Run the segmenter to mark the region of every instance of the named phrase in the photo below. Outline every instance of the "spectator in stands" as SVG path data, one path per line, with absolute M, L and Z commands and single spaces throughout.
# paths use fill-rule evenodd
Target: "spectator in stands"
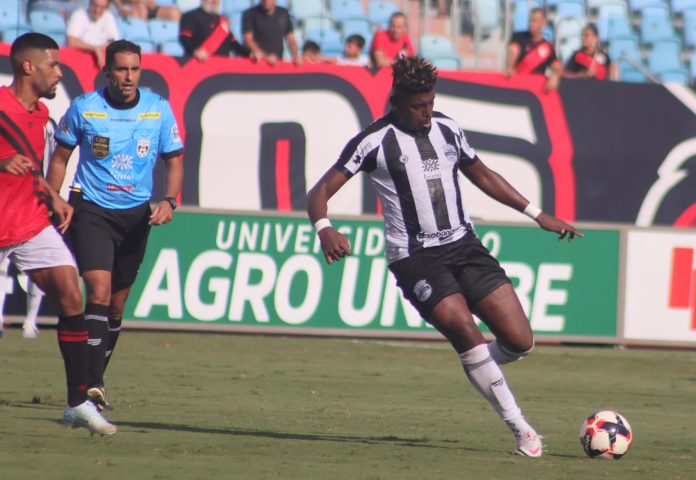
M 105 63 L 105 50 L 107 45 L 113 41 L 120 39 L 120 34 L 113 14 L 108 10 L 109 0 L 89 0 L 88 7 L 75 10 L 68 21 L 66 33 L 68 46 L 92 53 L 99 68 L 103 67 Z
M 228 56 L 232 53 L 238 56 L 248 57 L 250 53 L 249 48 L 239 43 L 230 31 L 229 23 L 227 19 L 219 14 L 221 0 L 201 0 L 201 6 L 185 13 L 181 16 L 179 40 L 183 47 L 186 55 L 192 56 L 201 62 L 205 62 L 212 56 Z
M 347 37 L 344 44 L 344 49 L 343 56 L 338 58 L 337 64 L 341 65 L 370 66 L 369 58 L 363 51 L 366 42 L 362 35 L 354 34 Z
M 121 16 L 125 18 L 129 17 L 133 17 L 141 19 L 145 21 L 152 19 L 159 19 L 179 22 L 181 17 L 181 13 L 178 7 L 174 5 L 159 6 L 156 0 L 113 0 Z
M 515 33 L 508 44 L 506 76 L 518 75 L 537 74 L 547 75 L 546 90 L 552 90 L 557 88 L 562 70 L 561 62 L 557 58 L 553 45 L 543 37 L 543 31 L 547 22 L 546 16 L 542 8 L 535 8 L 530 11 L 529 31 Z
M 63 16 L 67 20 L 72 14 L 76 10 L 84 6 L 84 0 L 29 0 L 27 4 L 27 13 L 34 10 L 47 10 L 56 12 Z
M 597 27 L 593 24 L 588 24 L 583 28 L 582 35 L 582 48 L 575 51 L 566 64 L 563 76 L 570 78 L 593 78 L 601 80 L 616 80 L 617 76 L 615 66 L 611 61 L 609 55 L 600 46 Z
M 302 57 L 299 52 L 295 38 L 293 26 L 288 10 L 276 5 L 276 0 L 260 0 L 259 4 L 243 12 L 242 26 L 244 43 L 251 49 L 251 58 L 257 61 L 266 60 L 269 65 L 275 65 L 283 56 L 284 48 L 283 39 L 287 40 L 294 63 L 299 66 L 302 62 Z
M 406 19 L 404 14 L 400 12 L 395 12 L 390 17 L 387 31 L 378 31 L 374 37 L 370 53 L 374 64 L 379 67 L 386 67 L 391 65 L 402 51 L 410 56 L 415 55 L 415 51 L 408 33 Z
M 321 55 L 320 46 L 315 42 L 311 40 L 307 40 L 303 45 L 302 50 L 302 57 L 304 63 L 315 63 L 330 62 L 331 59 L 326 58 Z

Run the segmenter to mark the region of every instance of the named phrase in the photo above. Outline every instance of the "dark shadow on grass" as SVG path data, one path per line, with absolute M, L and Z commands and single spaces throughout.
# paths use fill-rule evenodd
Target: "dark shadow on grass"
M 403 438 L 391 435 L 383 436 L 363 436 L 295 433 L 248 429 L 230 427 L 226 428 L 196 427 L 188 425 L 148 422 L 136 422 L 118 421 L 117 426 L 125 426 L 140 429 L 171 430 L 194 433 L 257 437 L 282 440 L 309 441 L 322 441 L 346 443 L 353 443 L 371 445 L 381 444 L 425 448 L 448 449 L 462 449 L 476 451 L 484 451 L 478 449 L 459 446 L 455 440 L 444 440 L 448 445 L 433 444 L 429 439 L 421 438 Z

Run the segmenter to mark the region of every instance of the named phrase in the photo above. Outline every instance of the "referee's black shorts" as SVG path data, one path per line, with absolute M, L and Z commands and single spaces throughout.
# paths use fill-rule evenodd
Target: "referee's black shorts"
M 68 234 L 68 240 L 75 256 L 81 274 L 93 270 L 104 270 L 112 272 L 112 291 L 115 292 L 130 286 L 134 283 L 145 253 L 150 228 L 149 221 L 151 210 L 149 203 L 126 209 L 111 209 L 105 208 L 82 198 L 82 193 L 73 191 L 70 195 L 70 204 L 74 207 L 75 211 Z
M 446 245 L 426 248 L 389 265 L 405 298 L 415 307 L 423 318 L 428 319 L 434 307 L 444 298 L 453 294 L 462 294 L 472 308 L 481 300 L 501 285 L 511 282 L 498 262 L 481 243 L 474 233 L 470 231 L 461 239 Z

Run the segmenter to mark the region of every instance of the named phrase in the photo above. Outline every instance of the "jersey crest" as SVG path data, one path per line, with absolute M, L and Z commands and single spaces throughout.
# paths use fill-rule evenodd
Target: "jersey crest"
M 136 152 L 138 156 L 138 157 L 143 158 L 148 155 L 150 148 L 150 141 L 148 140 L 140 139 L 142 140 L 138 140 Z
M 94 136 L 92 142 L 91 151 L 94 156 L 99 159 L 103 159 L 107 157 L 109 153 L 110 138 L 102 136 Z

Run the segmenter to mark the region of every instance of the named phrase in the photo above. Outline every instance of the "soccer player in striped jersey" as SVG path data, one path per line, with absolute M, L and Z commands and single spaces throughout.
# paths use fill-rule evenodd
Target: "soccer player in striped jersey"
M 487 167 L 478 157 L 456 122 L 438 112 L 433 112 L 437 70 L 420 57 L 402 57 L 393 64 L 393 85 L 390 99 L 391 111 L 361 132 L 348 143 L 337 161 L 308 193 L 308 214 L 316 229 L 326 260 L 330 264 L 352 253 L 348 239 L 333 228 L 327 217 L 327 201 L 355 174 L 362 171 L 369 175 L 378 193 L 382 205 L 385 225 L 386 251 L 389 267 L 404 295 L 415 307 L 421 315 L 447 338 L 458 353 L 466 375 L 474 386 L 490 403 L 514 434 L 516 441 L 514 453 L 534 457 L 542 456 L 542 438 L 525 419 L 498 365 L 521 359 L 532 350 L 534 342 L 529 322 L 505 272 L 477 238 L 463 204 L 458 181 L 459 170 L 476 186 L 494 199 L 531 217 L 543 228 L 570 239 L 583 234 L 572 226 L 540 210 L 521 195 L 501 176 Z M 497 338 L 488 345 L 473 318 L 473 313 L 483 320 Z
M 72 217 L 72 209 L 44 179 L 41 160 L 45 144 L 44 130 L 48 117 L 48 110 L 39 98 L 53 98 L 62 75 L 57 43 L 48 36 L 31 32 L 18 37 L 11 46 L 10 59 L 13 70 L 13 81 L 10 87 L 0 87 L 0 261 L 9 256 L 18 269 L 26 273 L 58 305 L 59 315 L 57 330 L 59 347 L 63 357 L 67 379 L 68 403 L 63 416 L 63 421 L 73 427 L 86 427 L 92 434 L 111 435 L 117 429 L 102 417 L 87 396 L 88 369 L 87 332 L 75 262 L 59 233 L 49 220 L 49 207 L 58 218 L 58 230 L 65 231 Z

